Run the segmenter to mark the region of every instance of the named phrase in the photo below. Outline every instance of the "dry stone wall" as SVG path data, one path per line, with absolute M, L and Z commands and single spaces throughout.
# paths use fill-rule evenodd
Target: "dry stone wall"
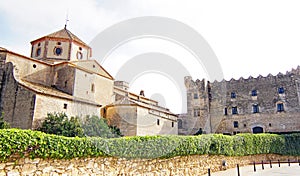
M 267 161 L 271 160 L 276 161 L 279 159 L 282 161 L 287 161 L 287 159 L 294 160 L 298 160 L 298 157 L 292 157 L 269 154 L 265 154 L 259 155 L 237 157 L 199 155 L 176 157 L 168 159 L 154 159 L 150 160 L 144 159 L 137 159 L 131 160 L 120 158 L 111 157 L 103 158 L 105 157 L 93 158 L 78 158 L 70 160 L 37 159 L 21 158 L 12 158 L 6 162 L 0 163 L 0 176 L 17 176 L 26 175 L 31 176 L 38 175 L 49 176 L 47 175 L 55 176 L 62 175 L 66 176 L 97 175 L 106 175 L 110 176 L 119 175 L 142 175 L 153 176 L 160 175 L 158 176 L 169 175 L 201 175 L 207 173 L 207 169 L 210 168 L 213 172 L 225 169 L 222 165 L 222 161 L 225 159 L 228 165 L 226 169 L 235 167 L 237 163 L 241 166 L 246 165 L 255 161 Z

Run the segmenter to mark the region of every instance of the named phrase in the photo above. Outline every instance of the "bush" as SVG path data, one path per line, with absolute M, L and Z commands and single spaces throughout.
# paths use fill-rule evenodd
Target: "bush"
M 51 114 L 53 113 L 48 113 L 46 118 L 44 122 L 42 123 L 42 127 L 38 128 L 38 130 L 49 134 L 53 134 L 65 136 L 70 137 L 76 137 L 74 136 L 82 137 L 84 136 L 84 132 L 82 128 L 81 129 L 81 124 L 79 118 L 77 117 L 72 117 L 69 119 L 65 113 L 57 113 Z
M 300 156 L 300 134 L 289 134 L 285 135 L 267 134 L 241 134 L 234 136 L 227 136 L 216 134 L 212 134 L 196 136 L 148 136 L 138 137 L 140 136 L 105 139 L 97 137 L 86 137 L 82 138 L 76 137 L 67 137 L 47 134 L 37 131 L 13 129 L 4 129 L 0 131 L 0 159 L 4 160 L 8 158 L 13 154 L 27 155 L 31 157 L 67 159 L 78 157 L 84 157 L 89 156 L 94 157 L 103 156 L 101 157 L 112 156 L 126 158 L 168 158 L 178 156 L 182 156 L 200 154 L 198 155 L 208 154 L 232 156 L 241 156 L 257 154 L 267 154 L 271 153 L 276 154 Z
M 48 113 L 48 114 L 45 120 L 42 124 L 42 127 L 37 130 L 50 134 L 53 134 L 60 135 L 68 137 L 76 137 L 74 136 L 81 137 L 87 136 L 92 137 L 102 137 L 107 138 L 120 137 L 121 135 L 120 130 L 116 127 L 112 127 L 108 125 L 106 119 L 95 116 L 89 117 L 90 116 L 85 117 L 82 121 L 77 117 L 72 117 L 69 119 L 65 113 Z
M 110 127 L 107 123 L 106 119 L 97 117 L 98 116 L 93 116 L 91 117 L 87 116 L 84 120 L 82 124 L 82 127 L 84 131 L 85 136 L 96 137 L 102 137 L 107 138 L 120 137 L 121 135 L 120 130 L 116 127 Z

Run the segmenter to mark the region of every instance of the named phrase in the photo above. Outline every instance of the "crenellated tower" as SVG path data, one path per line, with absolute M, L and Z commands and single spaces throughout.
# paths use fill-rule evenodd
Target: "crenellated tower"
M 233 134 L 245 132 L 250 132 L 254 133 L 261 132 L 284 133 L 294 131 L 300 131 L 300 122 L 298 123 L 300 116 L 300 66 L 285 73 L 279 73 L 274 77 L 271 73 L 265 77 L 260 75 L 255 78 L 251 76 L 245 80 L 245 78 L 217 81 L 211 82 L 203 80 L 199 80 L 193 81 L 191 77 L 185 77 L 185 82 L 187 93 L 187 113 L 180 116 L 182 123 L 181 129 L 179 129 L 180 134 L 195 134 L 199 128 L 201 132 L 210 133 L 218 133 Z

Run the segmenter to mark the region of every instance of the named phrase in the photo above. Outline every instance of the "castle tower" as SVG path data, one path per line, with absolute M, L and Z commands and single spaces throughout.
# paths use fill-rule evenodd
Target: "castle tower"
M 64 28 L 58 31 L 45 36 L 35 40 L 31 42 L 32 47 L 31 52 L 31 57 L 36 59 L 55 62 L 56 61 L 68 61 L 87 60 L 91 57 L 92 53 L 92 52 L 91 48 L 76 36 L 69 31 L 65 26 Z

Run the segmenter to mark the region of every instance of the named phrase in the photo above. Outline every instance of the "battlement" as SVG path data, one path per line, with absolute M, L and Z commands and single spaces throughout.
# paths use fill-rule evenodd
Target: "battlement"
M 287 72 L 284 74 L 280 72 L 276 75 L 272 75 L 271 73 L 266 76 L 264 76 L 260 75 L 256 77 L 250 76 L 248 78 L 240 77 L 239 79 L 235 79 L 233 78 L 229 80 L 226 80 L 224 79 L 220 81 L 214 80 L 213 82 L 205 81 L 205 79 L 200 80 L 198 79 L 194 81 L 193 81 L 191 76 L 187 76 L 184 78 L 186 87 L 189 88 L 195 87 L 194 86 L 203 88 L 207 84 L 214 85 L 218 85 L 226 83 L 240 83 L 265 81 L 269 80 L 286 79 L 284 78 L 288 79 L 292 78 L 295 76 L 300 76 L 300 66 L 297 66 L 297 68 L 294 68 L 289 71 L 285 71 Z

